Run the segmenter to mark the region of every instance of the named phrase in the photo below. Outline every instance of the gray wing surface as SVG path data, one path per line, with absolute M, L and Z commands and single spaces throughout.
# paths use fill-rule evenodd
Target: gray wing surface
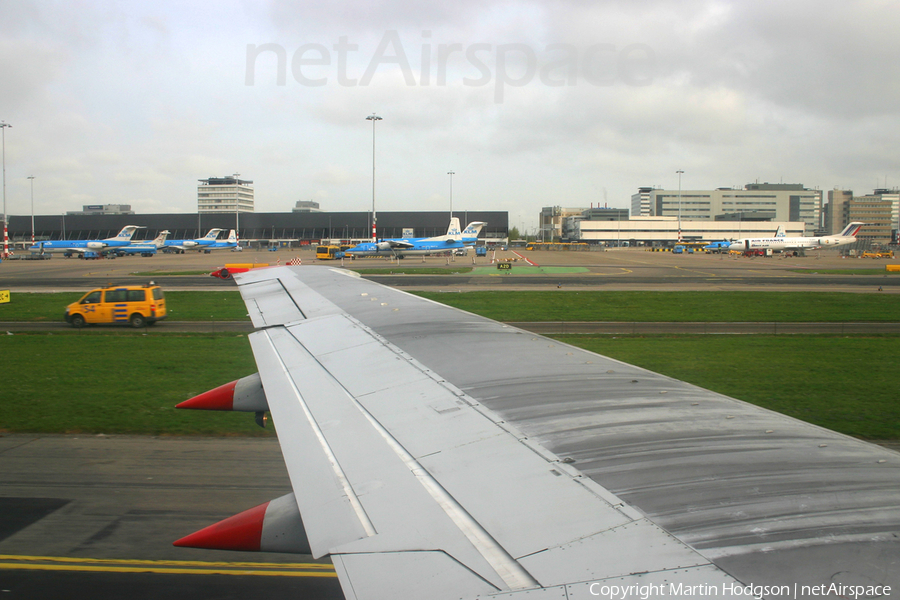
M 641 369 L 323 267 L 284 267 L 256 270 L 235 276 L 257 331 L 250 339 L 312 554 L 332 557 L 346 598 L 591 598 L 605 586 L 619 586 L 637 598 L 646 589 L 658 596 L 719 594 L 748 585 L 792 586 L 824 585 L 897 585 L 900 568 L 900 455 Z

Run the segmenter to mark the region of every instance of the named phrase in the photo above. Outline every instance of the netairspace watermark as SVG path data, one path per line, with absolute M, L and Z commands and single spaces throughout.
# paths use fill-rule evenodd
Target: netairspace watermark
M 609 585 L 595 582 L 589 585 L 590 595 L 613 600 L 626 600 L 635 599 L 646 600 L 664 597 L 680 598 L 687 597 L 734 597 L 758 600 L 779 598 L 824 597 L 839 597 L 853 599 L 884 597 L 890 596 L 893 587 L 884 585 L 853 585 L 834 583 L 814 585 L 797 584 L 789 585 L 747 585 L 736 582 L 721 583 L 720 585 L 698 584 L 691 585 L 672 582 L 661 584 Z
M 649 86 L 653 81 L 657 68 L 655 51 L 646 44 L 636 43 L 619 47 L 610 43 L 597 43 L 582 48 L 573 44 L 549 44 L 539 51 L 528 44 L 520 43 L 499 44 L 475 43 L 464 45 L 460 43 L 431 44 L 429 30 L 422 33 L 423 41 L 413 53 L 408 53 L 397 31 L 389 30 L 384 33 L 377 47 L 370 57 L 359 56 L 359 44 L 350 43 L 347 36 L 341 36 L 329 49 L 325 44 L 311 43 L 300 45 L 291 55 L 290 72 L 295 82 L 307 87 L 322 87 L 334 82 L 343 87 L 368 86 L 377 75 L 380 67 L 385 66 L 399 69 L 407 86 L 448 86 L 448 71 L 454 80 L 468 87 L 493 86 L 494 103 L 503 103 L 507 88 L 525 87 L 536 80 L 548 87 L 575 86 L 579 80 L 598 87 L 620 84 L 630 86 Z M 275 81 L 278 86 L 287 85 L 288 53 L 280 44 L 268 43 L 259 45 L 247 44 L 245 85 L 254 86 L 257 79 L 257 62 L 263 60 L 265 66 L 271 63 L 271 53 L 276 59 Z M 349 62 L 367 64 L 364 72 L 349 73 Z M 418 69 L 413 68 L 410 56 L 417 59 Z

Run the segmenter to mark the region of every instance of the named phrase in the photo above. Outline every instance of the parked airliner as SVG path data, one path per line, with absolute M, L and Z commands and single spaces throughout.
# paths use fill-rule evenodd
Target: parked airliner
M 183 253 L 187 250 L 202 250 L 206 247 L 215 244 L 218 235 L 223 229 L 219 228 L 209 229 L 209 231 L 203 238 L 175 240 L 168 240 L 164 242 L 163 250 L 167 252 Z
M 131 245 L 132 236 L 137 229 L 145 227 L 127 225 L 115 237 L 98 240 L 61 240 L 37 242 L 28 249 L 33 253 L 54 253 L 83 254 L 87 252 L 101 253 L 111 248 Z
M 763 250 L 769 249 L 776 250 L 799 250 L 835 247 L 852 243 L 856 241 L 856 234 L 864 223 L 854 222 L 847 225 L 840 234 L 832 236 L 806 237 L 791 237 L 777 236 L 769 238 L 744 238 L 731 243 L 728 249 L 738 251 Z

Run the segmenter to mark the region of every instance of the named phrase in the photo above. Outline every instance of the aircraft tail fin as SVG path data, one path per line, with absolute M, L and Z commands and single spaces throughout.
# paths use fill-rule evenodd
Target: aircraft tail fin
M 460 220 L 456 217 L 452 217 L 447 231 L 447 236 L 460 236 Z
M 145 228 L 145 227 L 129 225 L 123 228 L 116 236 L 112 238 L 108 238 L 103 241 L 130 241 L 132 238 L 136 230 L 140 228 Z
M 783 225 L 780 225 L 777 229 L 775 235 L 776 239 L 778 237 L 785 237 L 785 229 Z
M 229 233 L 227 240 L 230 243 L 237 243 L 237 239 L 235 230 L 231 229 Z
M 220 228 L 214 228 L 209 230 L 207 234 L 201 239 L 210 240 L 215 240 L 218 236 L 218 234 L 223 230 Z
M 167 230 L 162 230 L 158 235 L 150 244 L 154 245 L 158 248 L 163 247 L 166 239 L 170 232 Z
M 483 222 L 476 221 L 468 224 L 462 234 L 464 241 L 475 241 L 479 235 L 482 229 L 487 223 Z
M 848 224 L 845 228 L 838 236 L 845 237 L 855 237 L 861 227 L 865 223 L 857 222 L 853 222 Z

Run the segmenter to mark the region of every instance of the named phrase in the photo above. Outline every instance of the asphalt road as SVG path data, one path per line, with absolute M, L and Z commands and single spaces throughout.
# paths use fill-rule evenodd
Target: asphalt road
M 292 491 L 276 439 L 218 439 L 109 436 L 13 435 L 0 435 L 0 595 L 5 599 L 104 599 L 138 598 L 157 599 L 238 598 L 245 600 L 279 597 L 343 598 L 330 563 L 302 555 L 263 554 L 175 548 L 171 542 L 199 529 Z
M 835 251 L 822 252 L 819 256 L 787 258 L 749 258 L 702 254 L 677 255 L 632 249 L 619 249 L 607 252 L 498 251 L 487 257 L 428 258 L 393 261 L 382 259 L 362 259 L 346 262 L 346 266 L 363 270 L 372 268 L 406 270 L 424 267 L 449 271 L 447 275 L 389 274 L 363 275 L 381 283 L 406 289 L 535 289 L 542 288 L 691 290 L 781 289 L 785 291 L 830 290 L 873 292 L 879 288 L 888 293 L 900 293 L 900 274 L 888 274 L 883 268 L 889 261 L 865 259 L 844 259 Z M 88 260 L 57 258 L 41 261 L 4 261 L 0 266 L 0 288 L 21 291 L 67 290 L 80 291 L 113 283 L 152 280 L 170 290 L 193 289 L 230 289 L 235 284 L 202 274 L 231 263 L 284 264 L 292 258 L 301 258 L 304 265 L 319 264 L 340 267 L 340 261 L 316 261 L 311 250 L 211 254 L 159 255 L 150 258 L 126 257 L 109 260 Z M 528 267 L 529 263 L 552 270 L 552 274 L 518 274 L 517 267 Z M 506 274 L 493 268 L 492 259 L 514 261 L 512 274 Z M 866 269 L 868 274 L 838 275 L 819 272 L 836 269 Z M 479 268 L 479 274 L 453 273 L 469 267 Z M 187 272 L 201 273 L 190 275 L 178 275 Z

